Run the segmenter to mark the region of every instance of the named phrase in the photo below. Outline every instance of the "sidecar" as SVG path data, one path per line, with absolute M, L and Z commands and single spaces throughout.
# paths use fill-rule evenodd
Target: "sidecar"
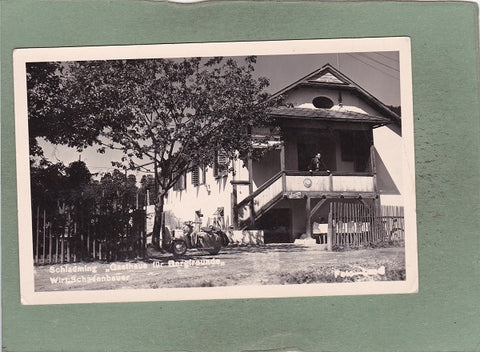
M 222 237 L 216 234 L 203 231 L 189 231 L 185 229 L 177 228 L 170 232 L 167 228 L 166 231 L 166 241 L 162 244 L 162 248 L 172 253 L 176 256 L 184 255 L 188 249 L 194 248 L 201 249 L 205 249 L 208 253 L 213 255 L 218 254 L 222 246 Z

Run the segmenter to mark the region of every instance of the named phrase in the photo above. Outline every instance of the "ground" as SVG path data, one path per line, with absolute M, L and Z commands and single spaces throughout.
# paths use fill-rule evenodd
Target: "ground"
M 292 284 L 336 282 L 405 280 L 405 256 L 403 247 L 364 249 L 335 252 L 327 252 L 319 246 L 309 246 L 294 244 L 271 244 L 257 247 L 223 247 L 218 255 L 211 255 L 204 251 L 190 250 L 183 257 L 174 259 L 171 254 L 167 253 L 157 260 L 116 262 L 112 263 L 96 262 L 48 265 L 35 267 L 35 291 L 96 290 L 134 288 L 201 287 L 247 285 Z

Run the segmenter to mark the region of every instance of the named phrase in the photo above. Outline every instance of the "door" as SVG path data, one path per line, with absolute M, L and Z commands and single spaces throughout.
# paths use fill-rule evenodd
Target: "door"
M 285 208 L 280 208 L 278 209 L 272 209 L 270 210 L 256 222 L 256 227 L 259 229 L 264 230 L 264 243 L 287 243 L 292 242 L 291 225 L 291 209 Z
M 310 135 L 297 143 L 298 157 L 298 171 L 308 171 L 311 160 L 317 153 L 321 153 L 323 163 L 326 169 L 332 171 L 336 171 L 336 148 L 335 141 L 329 136 L 320 134 L 314 137 Z

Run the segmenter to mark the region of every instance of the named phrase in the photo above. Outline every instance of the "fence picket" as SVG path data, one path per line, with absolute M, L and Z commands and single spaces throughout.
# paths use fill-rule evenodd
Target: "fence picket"
M 49 260 L 49 264 L 52 264 L 52 229 L 50 225 L 48 229 L 49 237 L 49 254 L 48 256 Z
M 330 202 L 331 227 L 332 235 L 331 241 L 333 245 L 349 247 L 355 247 L 383 243 L 393 244 L 404 240 L 403 236 L 404 230 L 404 209 L 400 206 L 379 206 L 375 205 L 371 207 L 363 203 L 342 202 Z

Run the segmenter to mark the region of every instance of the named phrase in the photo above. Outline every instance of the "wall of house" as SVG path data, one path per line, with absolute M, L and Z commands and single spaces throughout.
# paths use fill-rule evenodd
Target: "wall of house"
M 230 183 L 232 176 L 230 172 L 227 177 L 218 178 L 214 178 L 212 168 L 208 168 L 206 174 L 206 182 L 204 185 L 194 186 L 192 183 L 191 173 L 187 173 L 186 189 L 182 190 L 170 190 L 163 209 L 168 212 L 180 221 L 191 221 L 195 220 L 195 211 L 200 210 L 203 215 L 203 226 L 207 225 L 208 218 L 212 218 L 218 207 L 224 207 L 224 215 L 227 226 L 232 223 L 231 216 L 231 200 L 232 186 Z
M 269 150 L 263 157 L 260 161 L 253 161 L 252 166 L 253 189 L 255 190 L 276 174 L 281 170 L 280 157 L 280 150 Z
M 393 125 L 381 127 L 373 130 L 374 140 L 374 144 L 376 148 L 377 180 L 377 185 L 380 192 L 380 196 L 381 204 L 388 205 L 402 205 L 401 195 L 402 191 L 402 143 L 400 127 Z M 308 106 L 316 96 L 325 96 L 329 98 L 336 104 L 338 104 L 338 90 L 333 90 L 322 88 L 302 88 L 289 92 L 287 96 L 287 101 L 298 107 L 298 106 L 309 107 L 313 108 L 313 105 Z M 357 96 L 347 91 L 342 91 L 342 103 L 345 108 L 354 107 L 354 111 L 363 111 L 374 116 L 381 114 Z M 340 139 L 337 134 L 335 140 L 337 145 L 336 154 L 336 167 L 337 171 L 353 171 L 354 167 L 353 162 L 346 162 L 341 160 Z M 297 151 L 293 142 L 286 151 L 287 159 L 287 169 L 295 169 L 298 164 Z M 338 108 L 338 106 L 334 106 L 333 109 Z
M 249 174 L 248 169 L 246 164 L 245 166 L 243 161 L 239 159 L 233 160 L 233 167 L 234 177 L 229 178 L 229 180 L 234 180 L 248 182 L 249 180 Z M 238 204 L 242 200 L 249 195 L 249 184 L 237 184 L 237 200 Z
M 376 128 L 373 133 L 376 152 L 377 186 L 380 193 L 380 201 L 382 205 L 403 205 L 402 199 L 403 189 L 402 179 L 403 175 L 402 171 L 403 149 L 400 127 L 393 125 Z
M 296 108 L 303 104 L 311 104 L 313 99 L 318 96 L 324 96 L 330 98 L 338 107 L 339 101 L 339 91 L 334 89 L 319 88 L 302 87 L 302 88 L 293 90 L 286 95 L 286 101 L 293 104 Z M 355 107 L 355 111 L 361 112 L 362 111 L 368 114 L 374 115 L 378 115 L 378 112 L 357 96 L 348 91 L 341 91 L 342 99 L 342 103 L 345 108 L 350 107 Z M 312 104 L 311 108 L 313 108 Z
M 286 134 L 285 139 L 285 169 L 288 170 L 297 170 L 298 168 L 298 157 L 297 142 L 295 137 Z

